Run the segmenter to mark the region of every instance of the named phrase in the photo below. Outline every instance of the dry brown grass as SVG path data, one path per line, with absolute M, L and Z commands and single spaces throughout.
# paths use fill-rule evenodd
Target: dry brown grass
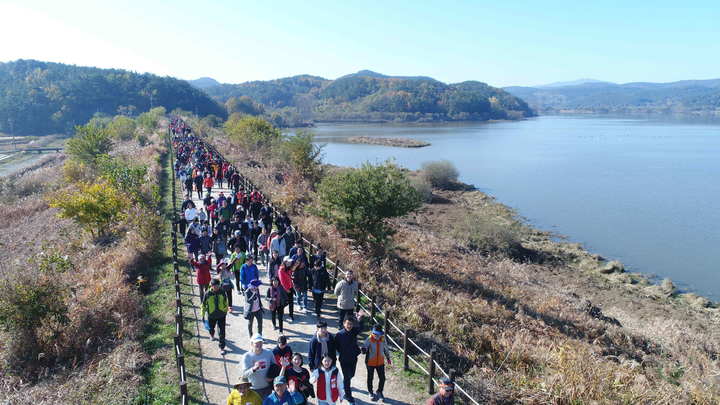
M 68 323 L 57 329 L 59 333 L 45 333 L 55 328 L 46 324 L 39 334 L 38 350 L 42 355 L 40 360 L 32 362 L 33 373 L 23 376 L 14 376 L 7 363 L 0 365 L 0 403 L 103 403 L 126 404 L 135 397 L 142 378 L 139 373 L 149 360 L 136 341 L 142 327 L 141 296 L 132 283 L 137 273 L 142 272 L 152 258 L 160 242 L 161 218 L 155 214 L 155 207 L 130 207 L 127 221 L 117 228 L 117 237 L 108 244 L 96 244 L 69 220 L 58 219 L 55 210 L 47 207 L 42 194 L 58 187 L 62 174 L 60 159 L 48 167 L 24 174 L 25 180 L 34 184 L 40 178 L 49 183 L 35 188 L 13 203 L 3 202 L 0 207 L 8 217 L 0 226 L 0 244 L 6 252 L 4 274 L 37 271 L 30 260 L 42 250 L 54 251 L 68 256 L 74 265 L 74 271 L 53 275 L 59 291 L 67 288 Z M 133 162 L 147 164 L 149 168 L 144 193 L 151 194 L 162 169 L 157 161 L 163 146 L 151 145 L 141 149 L 134 140 L 120 145 L 118 150 L 130 156 Z M 0 356 L 6 357 L 8 344 L 0 344 Z M 3 339 L 11 338 L 3 333 Z

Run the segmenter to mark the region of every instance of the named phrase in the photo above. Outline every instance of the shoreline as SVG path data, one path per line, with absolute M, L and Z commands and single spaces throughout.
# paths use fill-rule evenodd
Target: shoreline
M 691 290 L 681 289 L 675 286 L 671 279 L 645 272 L 626 271 L 624 264 L 617 260 L 609 259 L 598 253 L 592 252 L 583 247 L 581 243 L 570 240 L 567 236 L 536 228 L 526 219 L 522 217 L 512 208 L 500 202 L 493 196 L 481 191 L 475 185 L 457 182 L 457 190 L 452 192 L 458 193 L 460 198 L 467 196 L 477 195 L 480 199 L 498 207 L 503 214 L 498 217 L 516 223 L 522 231 L 522 246 L 548 254 L 574 269 L 602 278 L 613 283 L 622 284 L 634 290 L 644 288 L 643 294 L 650 294 L 659 298 L 676 299 L 681 300 L 697 309 L 715 309 L 720 308 L 720 302 L 714 300 Z M 433 193 L 443 192 L 434 188 Z
M 347 142 L 357 144 L 365 144 L 378 145 L 392 147 L 419 148 L 430 146 L 430 143 L 409 138 L 397 137 L 379 137 L 357 136 L 352 136 L 354 137 L 345 138 Z

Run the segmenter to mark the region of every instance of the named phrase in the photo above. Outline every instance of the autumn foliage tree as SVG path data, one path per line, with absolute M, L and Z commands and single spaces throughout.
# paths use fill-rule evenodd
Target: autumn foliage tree
M 112 226 L 118 223 L 125 217 L 124 211 L 128 204 L 125 196 L 108 182 L 104 181 L 96 184 L 79 183 L 76 189 L 61 191 L 50 198 L 50 206 L 60 210 L 59 217 L 68 218 L 73 220 L 94 237 L 106 236 Z

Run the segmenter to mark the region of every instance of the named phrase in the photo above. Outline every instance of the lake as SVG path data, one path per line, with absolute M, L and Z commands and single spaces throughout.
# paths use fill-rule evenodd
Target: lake
M 696 292 L 716 300 L 720 299 L 720 180 L 720 123 L 711 121 L 593 116 L 545 116 L 518 122 L 437 124 L 430 125 L 360 124 L 323 124 L 314 129 L 317 141 L 325 144 L 325 162 L 338 165 L 357 166 L 365 161 L 378 162 L 391 158 L 404 167 L 417 170 L 424 161 L 446 159 L 454 163 L 460 173 L 460 180 L 473 185 L 514 209 L 536 227 L 566 236 L 570 241 L 582 243 L 587 249 L 608 258 L 622 261 L 628 269 L 661 278 L 670 277 L 679 288 Z M 344 143 L 343 138 L 358 135 L 408 137 L 432 143 L 429 147 L 415 149 Z

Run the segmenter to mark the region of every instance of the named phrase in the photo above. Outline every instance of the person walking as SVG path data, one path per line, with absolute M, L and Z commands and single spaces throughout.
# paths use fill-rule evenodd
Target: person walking
M 209 333 L 212 340 L 215 340 L 214 332 L 216 325 L 219 331 L 219 347 L 222 355 L 225 355 L 225 344 L 226 316 L 228 309 L 228 304 L 225 294 L 220 287 L 220 280 L 213 278 L 211 291 L 207 293 L 202 301 L 201 308 L 201 315 L 204 320 L 207 313 L 209 327 Z
M 440 378 L 439 391 L 435 394 L 426 400 L 425 405 L 454 405 L 454 385 L 453 381 L 448 378 Z
M 226 403 L 229 405 L 262 405 L 262 399 L 259 394 L 251 389 L 251 382 L 247 377 L 241 376 L 238 381 L 238 382 L 228 396 Z
M 301 393 L 297 392 L 295 385 L 293 384 L 288 385 L 286 378 L 283 376 L 277 376 L 273 381 L 273 392 L 263 401 L 263 405 L 304 405 L 307 403 Z
M 289 346 L 287 336 L 280 335 L 278 339 L 278 343 L 276 347 L 272 350 L 276 364 L 282 368 L 290 366 L 293 353 L 293 349 Z
M 292 274 L 293 264 L 292 259 L 286 257 L 281 265 L 278 270 L 278 278 L 282 287 L 285 291 L 288 297 L 288 302 L 290 319 L 294 322 L 294 305 L 293 301 L 294 293 L 294 287 Z
M 310 272 L 310 284 L 316 317 L 321 318 L 321 311 L 324 300 L 324 295 L 330 284 L 329 276 L 326 270 L 322 267 L 320 262 L 315 262 L 313 267 Z
M 253 319 L 257 319 L 257 324 L 258 334 L 262 334 L 262 330 L 263 314 L 264 310 L 260 296 L 259 286 L 261 285 L 261 281 L 257 279 L 253 279 L 249 284 L 244 293 L 245 297 L 244 314 L 245 318 L 248 322 L 248 332 L 249 336 L 252 336 Z
M 270 367 L 274 362 L 274 358 L 271 351 L 263 348 L 264 339 L 261 334 L 256 334 L 250 339 L 251 350 L 244 354 L 240 362 L 240 374 L 250 380 L 252 388 L 264 399 L 271 393 L 272 387 L 267 377 Z
M 319 321 L 316 326 L 317 328 L 315 334 L 309 343 L 308 358 L 310 370 L 314 370 L 320 367 L 322 359 L 326 356 L 329 356 L 334 364 L 336 360 L 336 355 L 337 351 L 336 347 L 335 336 L 327 331 L 327 323 L 324 321 Z
M 372 393 L 372 401 L 384 400 L 383 392 L 386 379 L 385 372 L 385 364 L 392 365 L 389 349 L 384 338 L 384 333 L 380 325 L 375 325 L 370 336 L 364 341 L 363 350 L 366 354 L 367 380 L 367 385 L 368 393 Z M 377 391 L 373 393 L 373 380 L 375 371 L 377 372 L 379 380 Z
M 252 280 L 259 280 L 260 276 L 258 268 L 254 263 L 254 259 L 253 255 L 248 255 L 246 258 L 246 262 L 241 266 L 240 271 L 240 281 L 244 288 L 246 288 Z
M 199 287 L 199 292 L 201 302 L 202 301 L 206 292 L 211 281 L 211 267 L 210 263 L 206 260 L 206 256 L 204 254 L 200 254 L 197 261 L 193 259 L 190 260 L 190 263 L 193 267 L 196 273 L 196 281 Z
M 240 280 L 240 271 L 246 260 L 246 256 L 244 252 L 239 247 L 235 247 L 229 258 L 228 266 L 233 272 L 235 276 L 236 284 L 239 294 L 243 296 L 245 287 L 243 285 Z
M 209 172 L 204 179 L 203 184 L 207 193 L 211 195 L 212 195 L 212 189 L 214 185 L 214 180 L 212 176 L 211 176 Z
M 322 364 L 311 373 L 310 381 L 316 384 L 316 394 L 318 401 L 318 405 L 333 405 L 340 404 L 345 394 L 343 386 L 340 382 L 343 378 L 342 372 L 334 366 L 334 360 L 328 354 L 322 357 Z
M 303 367 L 303 358 L 302 354 L 297 352 L 292 355 L 291 365 L 282 369 L 282 373 L 288 380 L 290 384 L 294 382 L 298 390 L 302 393 L 305 398 L 315 397 L 314 389 L 310 381 L 310 374 L 308 370 Z
M 338 328 L 342 328 L 342 324 L 346 316 L 350 315 L 354 312 L 356 304 L 356 298 L 359 288 L 359 283 L 354 278 L 354 273 L 351 269 L 346 272 L 345 278 L 337 283 L 334 289 L 334 293 L 337 297 L 337 305 L 339 312 Z
M 297 304 L 301 311 L 307 312 L 308 300 L 308 296 L 307 294 L 309 273 L 307 257 L 302 246 L 296 248 L 292 258 L 294 264 L 292 275 L 294 288 L 297 300 Z
M 221 288 L 226 295 L 228 302 L 228 310 L 231 314 L 233 311 L 232 304 L 233 290 L 234 288 L 232 280 L 233 278 L 233 273 L 229 269 L 226 261 L 221 261 L 217 266 L 218 271 L 221 282 Z
M 271 285 L 267 292 L 267 296 L 269 300 L 269 308 L 271 312 L 271 318 L 274 329 L 277 330 L 279 325 L 279 330 L 281 334 L 284 332 L 283 326 L 284 320 L 284 308 L 287 304 L 288 298 L 287 294 L 280 284 L 278 278 L 273 278 L 271 281 Z
M 364 311 L 360 311 L 357 319 L 349 314 L 343 321 L 343 328 L 335 335 L 335 339 L 340 366 L 343 374 L 344 398 L 350 405 L 355 403 L 352 393 L 351 381 L 355 374 L 356 370 L 358 356 L 362 353 L 358 343 L 357 338 L 361 331 L 362 320 L 365 315 Z

